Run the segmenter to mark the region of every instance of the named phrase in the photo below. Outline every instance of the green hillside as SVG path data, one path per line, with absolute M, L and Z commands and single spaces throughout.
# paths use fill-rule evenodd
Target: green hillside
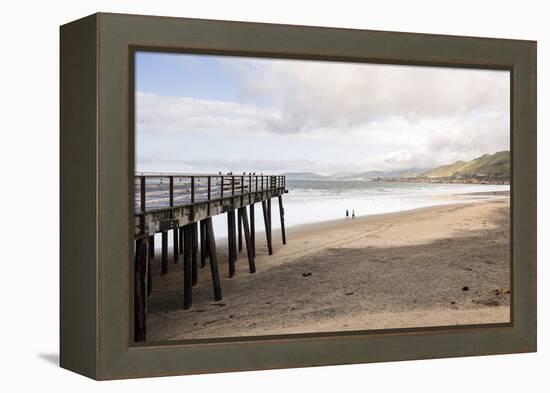
M 510 151 L 502 151 L 492 155 L 486 154 L 471 161 L 457 161 L 452 164 L 438 167 L 427 172 L 421 175 L 427 177 L 455 177 L 488 176 L 510 176 Z

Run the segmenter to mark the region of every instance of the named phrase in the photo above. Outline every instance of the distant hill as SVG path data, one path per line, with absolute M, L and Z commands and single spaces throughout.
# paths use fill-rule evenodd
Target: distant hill
M 460 160 L 451 164 L 445 165 L 431 169 L 427 168 L 409 168 L 397 170 L 385 171 L 345 172 L 339 172 L 328 175 L 322 175 L 312 172 L 292 172 L 284 173 L 288 180 L 381 180 L 396 181 L 400 179 L 416 179 L 420 181 L 424 178 L 444 178 L 457 179 L 487 177 L 510 177 L 510 151 L 502 151 L 491 155 L 485 154 L 470 161 L 464 161 Z
M 338 172 L 328 175 L 322 175 L 312 172 L 290 172 L 282 174 L 289 180 L 364 180 L 371 180 L 379 178 L 415 177 L 427 172 L 430 168 L 409 168 L 405 169 L 388 171 L 347 172 Z
M 460 177 L 483 176 L 503 176 L 510 177 L 510 151 L 501 151 L 492 155 L 486 154 L 470 161 L 457 161 L 451 164 L 438 167 L 422 174 L 421 176 L 433 178 L 436 177 Z
M 328 179 L 328 177 L 311 172 L 289 172 L 282 175 L 286 176 L 287 181 L 288 180 L 319 180 Z
M 376 170 L 364 172 L 336 173 L 332 174 L 330 177 L 335 179 L 342 180 L 370 180 L 380 178 L 412 177 L 418 176 L 423 173 L 427 172 L 430 168 L 408 168 L 404 169 L 387 171 L 376 171 Z

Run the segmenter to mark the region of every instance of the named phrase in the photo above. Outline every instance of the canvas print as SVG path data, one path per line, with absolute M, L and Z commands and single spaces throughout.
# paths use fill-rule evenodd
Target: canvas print
M 495 70 L 169 53 L 137 51 L 134 58 L 134 125 L 135 143 L 133 301 L 135 342 L 150 342 L 342 332 L 510 323 L 510 273 L 510 71 Z

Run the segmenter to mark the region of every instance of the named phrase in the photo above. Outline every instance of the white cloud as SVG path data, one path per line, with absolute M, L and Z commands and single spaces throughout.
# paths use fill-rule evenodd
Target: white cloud
M 162 96 L 150 93 L 136 92 L 136 99 L 137 114 L 136 123 L 139 132 L 152 132 L 157 133 L 161 136 L 163 132 L 168 132 L 184 134 L 188 132 L 233 133 L 237 130 L 241 133 L 249 133 L 267 132 L 266 124 L 281 116 L 277 110 L 261 108 L 253 105 L 191 98 L 192 97 L 178 97 Z
M 238 160 L 222 149 L 206 153 L 213 156 L 204 158 L 171 156 L 161 151 L 147 152 L 147 146 L 138 147 L 144 162 L 171 163 L 190 170 L 205 168 L 228 168 L 238 171 L 237 166 L 247 170 L 312 171 L 357 171 L 377 169 L 396 169 L 410 167 L 429 167 L 445 164 L 459 159 L 468 160 L 483 154 L 509 149 L 509 73 L 502 71 L 473 70 L 463 69 L 276 60 L 236 59 L 227 58 L 227 67 L 233 67 L 240 81 L 239 102 L 226 102 L 186 97 L 170 97 L 136 92 L 138 134 L 161 137 L 165 133 L 179 136 L 183 142 L 191 134 L 236 136 L 232 154 L 243 158 Z M 283 137 L 286 144 L 311 144 L 312 148 L 277 161 L 271 157 L 245 160 L 254 149 L 254 139 L 258 145 L 268 143 L 276 137 L 281 149 L 286 148 L 280 142 Z M 316 143 L 333 145 L 333 152 L 323 157 L 314 154 Z M 247 151 L 240 151 L 238 139 L 247 136 Z M 364 154 L 349 155 L 351 151 L 358 152 L 358 146 L 364 146 Z

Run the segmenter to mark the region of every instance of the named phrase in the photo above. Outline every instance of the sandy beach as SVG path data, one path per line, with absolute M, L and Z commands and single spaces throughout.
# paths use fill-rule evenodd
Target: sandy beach
M 358 330 L 509 322 L 510 293 L 509 288 L 509 197 L 500 195 L 486 201 L 473 203 L 465 199 L 464 203 L 423 208 L 410 211 L 357 218 L 353 221 L 340 220 L 294 227 L 287 230 L 288 245 L 282 246 L 280 232 L 273 232 L 273 256 L 268 256 L 264 233 L 256 235 L 256 274 L 249 274 L 245 248 L 238 256 L 236 277 L 228 278 L 227 252 L 224 243 L 218 243 L 218 255 L 223 294 L 222 302 L 214 302 L 209 266 L 199 270 L 199 282 L 193 289 L 193 308 L 183 311 L 183 276 L 181 258 L 177 266 L 169 258 L 169 274 L 160 276 L 160 255 L 152 263 L 153 292 L 148 305 L 148 341 Z

